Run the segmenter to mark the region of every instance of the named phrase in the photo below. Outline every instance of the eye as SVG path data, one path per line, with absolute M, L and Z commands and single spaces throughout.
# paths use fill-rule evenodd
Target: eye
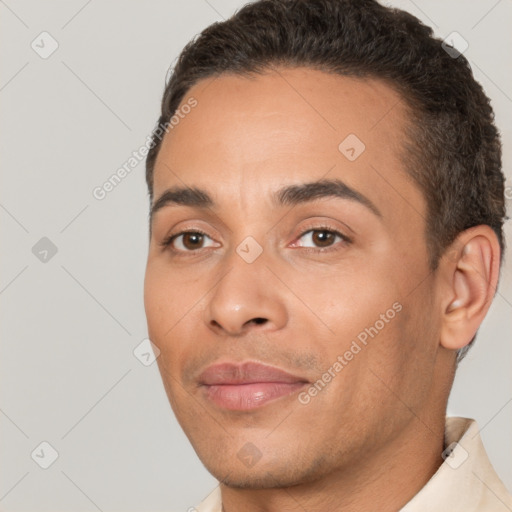
M 314 245 L 308 245 L 300 244 L 299 247 L 309 247 L 315 249 L 324 249 L 329 250 L 332 248 L 335 250 L 334 246 L 337 241 L 341 241 L 345 244 L 351 243 L 351 239 L 339 231 L 326 227 L 318 226 L 303 233 L 298 239 L 304 239 L 306 243 L 310 243 Z M 297 244 L 293 245 L 297 247 Z
M 304 239 L 305 243 L 296 243 L 292 244 L 293 247 L 302 247 L 316 251 L 324 252 L 338 249 L 335 244 L 339 241 L 344 243 L 340 245 L 347 245 L 353 241 L 350 238 L 338 231 L 328 227 L 318 226 L 302 233 L 298 240 Z M 187 253 L 192 254 L 197 251 L 209 247 L 215 247 L 212 239 L 205 233 L 199 230 L 183 231 L 171 235 L 162 241 L 159 245 L 165 249 L 169 247 L 174 253 Z M 213 243 L 208 246 L 204 245 L 206 238 Z
M 163 248 L 169 247 L 176 252 L 193 252 L 198 249 L 203 249 L 205 238 L 212 239 L 205 233 L 198 230 L 192 231 L 183 231 L 172 235 L 163 240 L 160 244 Z

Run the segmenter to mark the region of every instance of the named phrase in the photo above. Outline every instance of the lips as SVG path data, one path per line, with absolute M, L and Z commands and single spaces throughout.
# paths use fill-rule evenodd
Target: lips
M 269 402 L 291 395 L 306 385 L 308 381 L 302 377 L 294 375 L 275 367 L 252 362 L 241 364 L 223 363 L 210 366 L 200 375 L 198 380 L 207 398 L 219 407 L 230 410 L 249 410 L 260 407 Z

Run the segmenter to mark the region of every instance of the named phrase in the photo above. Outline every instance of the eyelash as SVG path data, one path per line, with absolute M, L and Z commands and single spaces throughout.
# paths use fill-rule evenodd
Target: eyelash
M 186 230 L 171 235 L 165 238 L 159 245 L 164 248 L 170 248 L 171 251 L 177 255 L 184 256 L 194 256 L 201 248 L 196 250 L 184 251 L 174 249 L 172 246 L 173 241 L 180 236 L 186 234 L 198 234 L 209 237 L 209 235 L 200 229 L 195 229 L 193 230 Z M 327 226 L 315 226 L 304 231 L 298 238 L 299 240 L 305 235 L 311 232 L 327 232 L 339 236 L 342 240 L 342 246 L 352 244 L 352 239 L 340 232 Z M 334 246 L 329 246 L 324 248 L 317 248 L 307 247 L 302 249 L 308 252 L 323 253 L 340 250 L 342 247 Z

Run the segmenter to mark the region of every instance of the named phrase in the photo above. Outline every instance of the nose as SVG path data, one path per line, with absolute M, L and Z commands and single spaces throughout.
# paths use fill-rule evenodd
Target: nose
M 222 274 L 210 295 L 205 310 L 205 321 L 208 327 L 218 334 L 232 336 L 239 336 L 251 331 L 261 329 L 272 331 L 282 328 L 287 323 L 287 314 L 285 304 L 285 289 L 279 281 L 267 267 L 263 253 L 256 261 L 249 263 L 238 255 L 234 250 L 225 266 Z

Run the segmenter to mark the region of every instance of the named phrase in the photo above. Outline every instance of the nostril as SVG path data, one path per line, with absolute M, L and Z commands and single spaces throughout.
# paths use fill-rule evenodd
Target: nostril
M 252 320 L 254 323 L 259 324 L 265 323 L 268 320 L 264 318 L 256 318 Z

